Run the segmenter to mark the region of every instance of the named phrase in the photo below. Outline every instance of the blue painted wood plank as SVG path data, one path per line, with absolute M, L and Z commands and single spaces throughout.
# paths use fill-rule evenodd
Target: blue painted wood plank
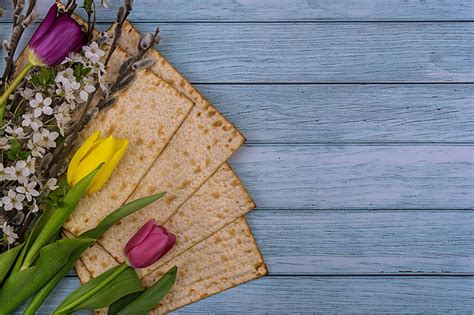
M 263 136 L 248 115 L 263 121 L 265 111 L 254 108 L 232 117 L 239 125 L 248 120 L 248 131 L 255 143 L 286 143 L 282 145 L 246 146 L 232 161 L 262 208 L 354 208 L 359 209 L 472 208 L 473 148 L 468 146 L 373 146 L 327 146 L 285 145 L 294 142 L 337 142 L 343 143 L 375 142 L 472 141 L 469 85 L 465 85 L 464 94 L 457 94 L 453 86 L 445 86 L 449 91 L 414 92 L 413 104 L 426 104 L 410 111 L 410 91 L 384 95 L 387 105 L 376 99 L 381 90 L 368 91 L 356 89 L 340 94 L 341 88 L 320 96 L 322 100 L 334 98 L 324 109 L 327 129 L 314 124 L 314 116 L 290 118 L 290 123 L 281 120 L 289 115 L 284 106 L 312 114 L 310 99 L 314 99 L 320 91 L 284 86 L 280 92 L 254 85 L 237 87 L 245 94 L 245 89 L 264 94 L 253 100 L 264 102 L 265 93 L 275 95 L 271 100 L 277 104 L 269 114 L 269 126 L 280 125 Z M 463 272 L 472 271 L 472 240 L 472 211 L 452 211 L 292 211 L 260 211 L 250 215 L 250 221 L 269 261 L 271 272 L 284 274 L 293 267 L 301 271 L 299 276 L 269 277 L 237 288 L 185 308 L 183 312 L 264 312 L 281 313 L 317 311 L 326 312 L 383 312 L 468 313 L 474 308 L 472 277 L 310 277 L 305 275 L 327 269 L 329 273 L 395 271 L 408 267 L 408 271 Z M 473 82 L 473 23 L 371 23 L 231 24 L 163 24 L 163 53 L 194 82 L 212 83 L 373 82 Z M 369 1 L 355 3 L 351 1 L 303 1 L 287 2 L 227 1 L 208 3 L 180 1 L 172 4 L 151 1 L 132 17 L 136 21 L 297 21 L 330 20 L 351 21 L 374 20 L 472 20 L 472 2 Z M 78 283 L 76 278 L 67 278 L 40 312 L 46 314 Z M 350 106 L 351 95 L 360 95 L 363 105 Z M 293 244 L 290 236 L 307 238 L 308 244 Z M 351 120 L 355 108 L 362 111 L 359 121 Z M 434 103 L 442 106 L 441 113 L 430 113 Z M 442 103 L 430 102 L 430 95 L 439 96 Z M 140 30 L 151 29 L 154 23 L 139 25 Z M 0 24 L 0 38 L 6 34 L 5 24 Z M 288 99 L 292 91 L 301 94 L 300 98 Z M 336 106 L 341 106 L 341 111 L 329 111 Z M 247 99 L 242 104 L 256 104 Z M 161 12 L 152 15 L 150 8 Z M 99 18 L 111 19 L 109 14 Z
M 398 0 L 371 0 L 367 1 L 341 0 L 264 0 L 228 0 L 196 1 L 176 0 L 172 1 L 156 0 L 141 0 L 135 2 L 131 17 L 131 21 L 285 21 L 312 21 L 316 20 L 327 21 L 360 21 L 427 20 L 431 21 L 442 20 L 474 20 L 474 5 L 472 1 L 466 0 L 438 1 Z M 122 0 L 111 0 L 111 9 L 99 8 L 97 18 L 102 21 L 110 21 L 114 18 L 117 7 L 122 4 Z M 49 6 L 51 1 L 38 1 L 38 8 L 43 15 Z M 11 10 L 11 1 L 1 1 L 6 9 L 7 15 Z
M 460 23 L 434 24 L 430 23 L 410 24 L 389 23 L 385 24 L 367 23 L 320 24 L 316 23 L 302 24 L 202 24 L 162 25 L 163 44 L 159 48 L 168 59 L 192 82 L 237 82 L 241 83 L 262 82 L 393 82 L 453 82 L 474 81 L 474 23 Z M 153 30 L 154 24 L 138 24 L 137 28 L 143 32 Z
M 357 313 L 403 313 L 410 312 L 436 314 L 456 313 L 470 313 L 474 307 L 474 279 L 469 277 L 322 277 L 266 277 L 237 287 L 185 307 L 175 313 L 223 314 L 222 313 L 279 314 L 316 312 Z M 49 314 L 54 308 L 70 290 L 78 285 L 78 278 L 66 278 L 38 314 Z
M 248 145 L 238 151 L 229 161 L 239 175 L 259 207 L 277 209 L 288 208 L 347 209 L 458 209 L 472 208 L 474 204 L 474 146 L 428 145 L 344 145 L 340 146 L 314 145 Z
M 392 142 L 465 142 L 474 140 L 474 107 L 473 85 L 311 85 L 218 85 L 198 85 L 197 87 L 212 103 L 244 133 L 250 143 L 326 143 L 369 142 L 373 143 Z
M 247 215 L 248 220 L 271 275 L 410 275 L 433 275 L 474 274 L 474 211 L 443 210 L 439 211 L 401 210 L 388 211 L 366 210 L 361 211 L 327 210 L 266 210 L 258 209 Z
M 286 277 L 267 277 L 230 290 L 182 309 L 183 313 L 206 313 L 210 310 L 215 313 L 233 312 L 240 313 L 261 313 L 282 314 L 316 312 L 327 313 L 349 313 L 353 314 L 384 313 L 400 313 L 413 312 L 434 314 L 459 313 L 470 313 L 474 307 L 474 279 L 470 278 L 386 278 L 318 277 L 304 277 L 300 278 Z
M 254 24 L 237 23 L 223 24 L 194 23 L 192 24 L 161 24 L 163 42 L 159 48 L 168 59 L 190 80 L 195 83 L 327 83 L 350 82 L 361 83 L 394 82 L 474 82 L 474 23 L 323 23 L 279 24 L 264 23 Z M 154 30 L 155 23 L 141 23 L 136 26 L 142 32 Z M 8 25 L 0 23 L 0 33 L 5 37 Z
M 271 275 L 316 275 L 405 274 L 433 274 L 474 273 L 474 211 L 399 211 L 377 211 L 371 210 L 359 211 L 263 210 L 257 209 L 248 215 L 248 220 Z

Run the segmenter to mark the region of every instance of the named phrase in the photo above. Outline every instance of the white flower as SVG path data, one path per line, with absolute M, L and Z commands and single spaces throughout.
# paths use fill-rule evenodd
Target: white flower
M 16 188 L 16 192 L 23 194 L 24 194 L 28 202 L 31 202 L 33 198 L 39 196 L 39 193 L 35 188 L 37 184 L 35 181 L 33 181 L 23 186 L 19 186 Z
M 8 192 L 8 195 L 3 197 L 2 200 L 4 207 L 5 211 L 9 211 L 13 209 L 21 210 L 23 209 L 23 205 L 22 201 L 26 198 L 23 194 L 18 194 L 13 190 L 10 189 Z
M 8 225 L 7 222 L 4 222 L 2 227 L 3 233 L 7 238 L 7 242 L 10 244 L 13 244 L 16 240 L 18 237 L 18 236 L 15 232 L 13 227 Z
M 38 204 L 37 206 L 36 200 L 33 200 L 33 206 L 30 211 L 32 213 L 37 213 L 39 209 Z
M 75 63 L 80 63 L 84 65 L 86 65 L 86 63 L 84 59 L 84 56 L 81 54 L 73 52 L 71 52 L 68 57 L 66 57 L 64 61 L 60 64 L 66 64 L 70 62 Z
M 45 149 L 37 145 L 30 139 L 27 144 L 28 149 L 31 151 L 31 155 L 35 157 L 40 157 L 41 159 L 46 151 Z
M 5 167 L 3 170 L 3 171 L 6 175 L 6 180 L 16 180 L 16 171 L 15 167 L 11 166 L 9 167 Z
M 70 117 L 64 117 L 62 114 L 58 113 L 59 114 L 55 114 L 56 121 L 60 132 L 61 136 L 65 137 L 65 129 L 70 121 L 71 120 Z
M 33 98 L 35 93 L 33 89 L 27 88 L 23 89 L 20 89 L 20 94 L 23 98 L 27 99 L 31 99 Z
M 11 180 L 12 177 L 12 173 L 14 173 L 14 168 L 10 167 L 5 168 L 3 164 L 4 163 L 0 163 L 0 181 L 9 180 Z
M 28 156 L 28 157 L 26 161 L 27 166 L 30 172 L 30 174 L 34 174 L 36 169 L 36 159 L 34 157 Z
M 97 62 L 94 66 L 94 74 L 97 73 L 98 75 L 98 79 L 100 79 L 103 74 L 104 76 L 105 72 L 105 65 L 103 63 L 99 62 Z
M 30 128 L 36 131 L 41 127 L 44 125 L 43 124 L 41 120 L 36 116 L 35 116 L 30 113 L 27 113 L 22 115 L 23 120 L 22 122 L 22 126 L 25 127 L 32 127 Z
M 75 93 L 76 92 L 71 89 L 67 89 L 63 88 L 64 89 L 56 89 L 56 94 L 61 97 L 66 99 L 67 101 L 71 103 L 75 101 L 76 97 Z
M 58 107 L 55 109 L 56 113 L 61 115 L 63 117 L 69 117 L 70 119 L 71 109 L 72 111 L 75 107 L 75 103 L 74 106 L 74 108 L 72 104 L 68 103 L 63 103 Z
M 106 82 L 105 81 L 105 76 L 101 73 L 103 72 L 99 72 L 98 74 L 98 78 L 97 79 L 99 83 L 100 89 L 108 95 L 109 93 L 110 88 L 108 83 Z
M 98 44 L 96 42 L 92 42 L 89 46 L 85 46 L 82 48 L 84 52 L 85 57 L 92 61 L 92 62 L 96 63 L 100 61 L 101 57 L 105 55 L 105 52 L 99 48 Z
M 25 133 L 22 127 L 13 128 L 9 126 L 7 126 L 5 130 L 8 134 L 10 134 L 9 138 L 14 139 L 21 139 L 25 137 Z
M 80 93 L 80 97 L 85 103 L 88 100 L 89 94 L 93 93 L 96 90 L 94 86 L 89 84 L 88 83 Z
M 45 188 L 51 190 L 49 191 L 53 191 L 59 187 L 59 186 L 55 185 L 57 184 L 57 179 L 53 178 L 52 178 L 48 179 L 48 180 L 45 185 Z
M 31 173 L 27 163 L 23 160 L 21 160 L 16 162 L 14 174 L 13 174 L 15 179 L 19 182 L 23 184 L 27 183 L 28 182 L 28 178 L 27 178 Z
M 36 93 L 35 97 L 36 98 L 32 100 L 31 99 L 29 103 L 32 108 L 34 108 L 34 117 L 38 117 L 42 115 L 43 113 L 48 116 L 53 114 L 53 110 L 50 106 L 52 103 L 52 98 L 48 97 L 44 99 L 41 93 Z
M 76 81 L 76 76 L 75 78 L 74 72 L 72 68 L 68 68 L 62 71 L 61 71 L 56 75 L 55 82 L 62 85 L 65 90 L 78 90 L 80 87 L 80 83 Z
M 0 138 L 0 149 L 5 150 L 11 149 L 10 148 L 9 139 L 5 138 Z
M 50 132 L 49 130 L 45 129 L 41 129 L 41 131 L 35 132 L 33 135 L 33 141 L 35 145 L 40 147 L 47 148 L 52 148 L 56 147 L 56 142 L 54 141 L 58 138 L 59 134 L 58 132 Z
M 3 163 L 0 163 L 0 181 L 3 181 L 7 179 L 9 175 L 5 172 L 5 169 Z
M 65 129 L 72 119 L 71 120 L 70 109 L 71 105 L 67 103 L 63 103 L 62 105 L 57 108 L 56 109 L 55 117 L 57 125 L 60 131 L 60 133 L 64 138 L 65 134 Z

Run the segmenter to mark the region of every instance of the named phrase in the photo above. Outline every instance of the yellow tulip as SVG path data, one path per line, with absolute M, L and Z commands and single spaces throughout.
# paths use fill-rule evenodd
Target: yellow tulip
M 103 165 L 91 183 L 87 190 L 87 193 L 94 193 L 101 189 L 108 179 L 124 154 L 128 145 L 128 140 L 124 139 L 117 139 L 112 136 L 110 136 L 104 139 L 99 139 L 100 135 L 100 131 L 96 131 L 84 142 L 74 155 L 69 164 L 67 172 L 67 178 L 68 184 L 72 187 L 76 185 L 80 180 L 89 174 L 100 165 L 103 164 Z

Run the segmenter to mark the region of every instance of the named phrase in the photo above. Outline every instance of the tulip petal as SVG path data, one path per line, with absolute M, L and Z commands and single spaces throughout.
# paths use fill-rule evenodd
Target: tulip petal
M 169 251 L 174 245 L 176 242 L 176 238 L 175 234 L 168 232 L 168 237 L 169 235 L 168 241 L 166 245 L 165 253 Z
M 29 48 L 30 62 L 37 65 L 55 66 L 64 60 L 67 55 L 79 46 L 85 45 L 87 41 L 86 35 L 82 30 L 81 26 L 73 19 L 69 15 L 65 14 L 56 20 L 54 24 L 50 28 L 44 35 L 29 44 Z M 39 60 L 39 64 L 34 62 Z
M 73 186 L 84 177 L 99 165 L 103 163 L 107 163 L 113 156 L 115 152 L 115 139 L 111 136 L 110 136 L 97 145 L 97 147 L 94 143 L 93 149 L 91 148 L 86 156 L 82 158 L 78 166 L 76 171 L 73 176 Z M 90 185 L 87 192 L 89 192 L 90 187 L 94 185 L 94 183 L 100 176 L 101 171 L 99 171 Z M 106 166 L 104 165 L 101 170 Z
M 129 264 L 135 268 L 144 268 L 150 266 L 167 253 L 174 245 L 176 241 L 176 238 L 174 234 L 170 233 L 163 227 L 156 224 L 154 220 L 150 220 L 132 237 L 126 245 L 124 251 Z
M 92 193 L 96 192 L 101 189 L 110 176 L 117 166 L 124 154 L 128 146 L 128 140 L 124 139 L 118 139 L 110 138 L 114 141 L 114 146 L 113 155 L 105 162 L 107 162 L 101 169 L 94 180 L 91 185 L 88 189 L 88 193 Z M 97 152 L 99 149 L 97 147 Z
M 125 254 L 126 253 L 142 243 L 151 232 L 156 223 L 155 223 L 154 219 L 150 220 L 138 230 L 138 231 L 127 243 L 124 249 Z
M 146 238 L 140 245 L 133 248 L 128 254 L 129 263 L 135 268 L 143 268 L 147 267 L 151 265 L 164 255 L 163 252 L 167 242 L 167 240 L 163 234 L 157 238 L 157 236 L 151 237 Z
M 30 41 L 32 43 L 33 43 L 47 33 L 56 20 L 58 12 L 58 8 L 57 4 L 53 4 L 49 10 L 45 18 L 38 28 L 37 28 Z
M 79 164 L 84 157 L 88 154 L 90 150 L 93 146 L 97 139 L 100 135 L 100 131 L 95 131 L 92 135 L 87 138 L 81 146 L 76 152 L 72 158 L 69 164 L 67 172 L 67 181 L 70 186 L 72 186 L 74 173 L 75 174 Z

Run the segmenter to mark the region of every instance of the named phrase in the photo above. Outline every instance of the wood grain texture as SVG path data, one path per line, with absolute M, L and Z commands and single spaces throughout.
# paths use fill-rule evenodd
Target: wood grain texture
M 385 313 L 389 312 L 394 313 L 414 312 L 425 313 L 455 313 L 470 312 L 474 306 L 474 300 L 471 289 L 474 284 L 474 279 L 416 278 L 391 277 L 383 278 L 343 278 L 305 277 L 301 278 L 267 277 L 258 282 L 253 282 L 226 292 L 182 309 L 186 312 L 206 313 L 210 310 L 216 313 L 221 313 L 237 309 L 243 313 L 276 313 L 280 314 L 318 312 L 325 313 Z
M 445 212 L 441 211 L 305 211 L 279 211 L 255 211 L 249 217 L 250 223 L 262 249 L 272 275 L 296 276 L 294 285 L 310 291 L 311 287 L 305 287 L 300 281 L 310 274 L 345 275 L 366 273 L 377 274 L 414 274 L 419 275 L 425 272 L 431 274 L 441 273 L 472 272 L 474 265 L 473 249 L 474 243 L 471 237 L 474 227 L 474 212 L 468 211 Z M 400 286 L 403 278 L 409 288 L 396 289 L 391 293 L 401 299 L 397 290 L 404 290 L 405 294 L 410 295 L 412 278 L 406 277 L 396 280 Z M 220 306 L 210 305 L 215 312 L 224 312 L 229 301 L 228 297 L 219 301 Z M 242 291 L 238 286 L 240 298 L 244 299 L 253 292 L 254 288 Z M 444 278 L 447 291 L 452 290 L 452 279 L 464 279 L 463 278 Z M 285 283 L 266 285 L 261 290 L 276 290 L 273 286 L 281 286 Z M 339 292 L 333 292 L 332 302 L 341 297 Z M 359 313 L 367 310 L 359 305 L 355 308 Z M 194 313 L 196 305 L 183 310 Z M 381 282 L 393 281 L 383 277 L 377 279 Z M 304 296 L 295 295 L 294 298 L 303 300 Z M 467 290 L 473 283 L 464 283 Z M 389 285 L 386 293 L 394 289 Z M 379 299 L 380 295 L 371 295 L 375 299 Z M 425 288 L 420 295 L 428 294 Z M 317 294 L 330 295 L 329 291 Z M 377 290 L 380 283 L 370 290 Z M 428 306 L 420 303 L 423 310 Z M 342 288 L 331 288 L 331 290 L 342 290 Z M 328 283 L 335 277 L 328 277 Z M 66 294 L 65 290 L 56 295 Z M 377 311 L 388 310 L 380 307 Z M 347 277 L 352 280 L 357 277 Z M 263 285 L 261 280 L 256 282 Z M 321 290 L 315 286 L 314 290 Z M 256 305 L 258 311 L 262 310 Z
M 407 210 L 358 210 L 322 210 L 318 211 L 306 210 L 266 210 L 258 209 L 246 216 L 261 250 L 271 275 L 326 275 L 404 275 L 443 274 L 447 275 L 466 274 L 474 274 L 474 211 L 440 210 L 433 211 Z M 75 276 L 73 271 L 68 275 Z
M 328 313 L 471 313 L 474 308 L 474 246 L 473 242 L 474 200 L 473 94 L 474 72 L 474 2 L 467 0 L 444 1 L 396 0 L 229 0 L 189 1 L 137 0 L 131 18 L 140 31 L 150 31 L 159 23 L 164 39 L 159 49 L 190 80 L 248 137 L 249 142 L 231 161 L 260 208 L 248 217 L 272 276 L 230 290 L 182 309 L 179 313 L 307 313 L 313 311 Z M 70 275 L 56 290 L 39 314 L 47 314 L 80 282 Z M 9 17 L 0 17 L 0 41 L 10 32 Z M 115 8 L 98 12 L 99 21 L 113 21 Z M 42 13 L 49 5 L 48 1 L 39 1 Z M 10 5 L 10 1 L 0 1 L 0 6 Z M 111 0 L 115 6 L 122 0 Z M 0 69 L 5 62 L 0 57 Z
M 392 82 L 474 82 L 474 23 L 327 23 L 275 24 L 263 23 L 251 24 L 239 23 L 215 24 L 211 23 L 175 24 L 161 23 L 161 34 L 164 39 L 158 50 L 193 83 L 318 83 L 356 82 L 363 83 Z M 142 32 L 153 31 L 156 25 L 152 23 L 136 23 L 138 30 Z M 0 24 L 0 34 L 7 34 L 8 24 Z
M 382 274 L 465 273 L 474 273 L 474 211 L 468 211 L 340 211 L 256 210 L 248 215 L 249 223 L 261 249 L 271 275 L 313 275 L 318 274 L 327 275 Z
M 232 165 L 248 189 L 258 207 L 277 209 L 285 208 L 338 209 L 457 209 L 473 208 L 474 200 L 474 147 L 470 146 L 434 145 L 401 146 L 365 145 L 290 145 L 286 146 L 270 145 L 248 145 L 238 151 L 230 160 Z
M 310 21 L 317 20 L 328 21 L 337 20 L 352 21 L 421 20 L 474 20 L 474 6 L 471 0 L 458 0 L 446 1 L 438 0 L 430 1 L 408 0 L 378 0 L 374 1 L 338 0 L 234 0 L 193 1 L 179 0 L 167 1 L 163 0 L 140 0 L 135 2 L 134 9 L 131 16 L 131 21 L 214 21 Z M 110 21 L 114 18 L 117 7 L 121 4 L 122 0 L 112 0 L 110 9 L 99 8 L 97 16 L 99 21 Z M 46 1 L 39 1 L 38 7 L 43 16 L 50 4 Z M 6 0 L 2 0 L 4 6 L 8 14 L 12 4 Z
M 390 313 L 469 314 L 474 307 L 474 299 L 472 292 L 474 281 L 473 277 L 324 277 L 305 276 L 301 277 L 267 277 L 237 287 L 183 308 L 172 314 L 187 313 L 213 314 L 234 313 L 261 314 L 282 314 L 316 312 L 357 313 L 363 314 L 372 313 Z M 74 289 L 79 283 L 78 278 L 65 278 L 51 297 L 47 300 L 38 314 L 49 314 L 61 300 L 61 295 Z
M 268 85 L 217 85 L 197 85 L 197 87 L 246 135 L 249 143 L 325 143 L 370 142 L 375 143 L 392 142 L 470 142 L 474 140 L 474 97 L 472 85 L 451 85 L 447 84 L 425 85 Z

